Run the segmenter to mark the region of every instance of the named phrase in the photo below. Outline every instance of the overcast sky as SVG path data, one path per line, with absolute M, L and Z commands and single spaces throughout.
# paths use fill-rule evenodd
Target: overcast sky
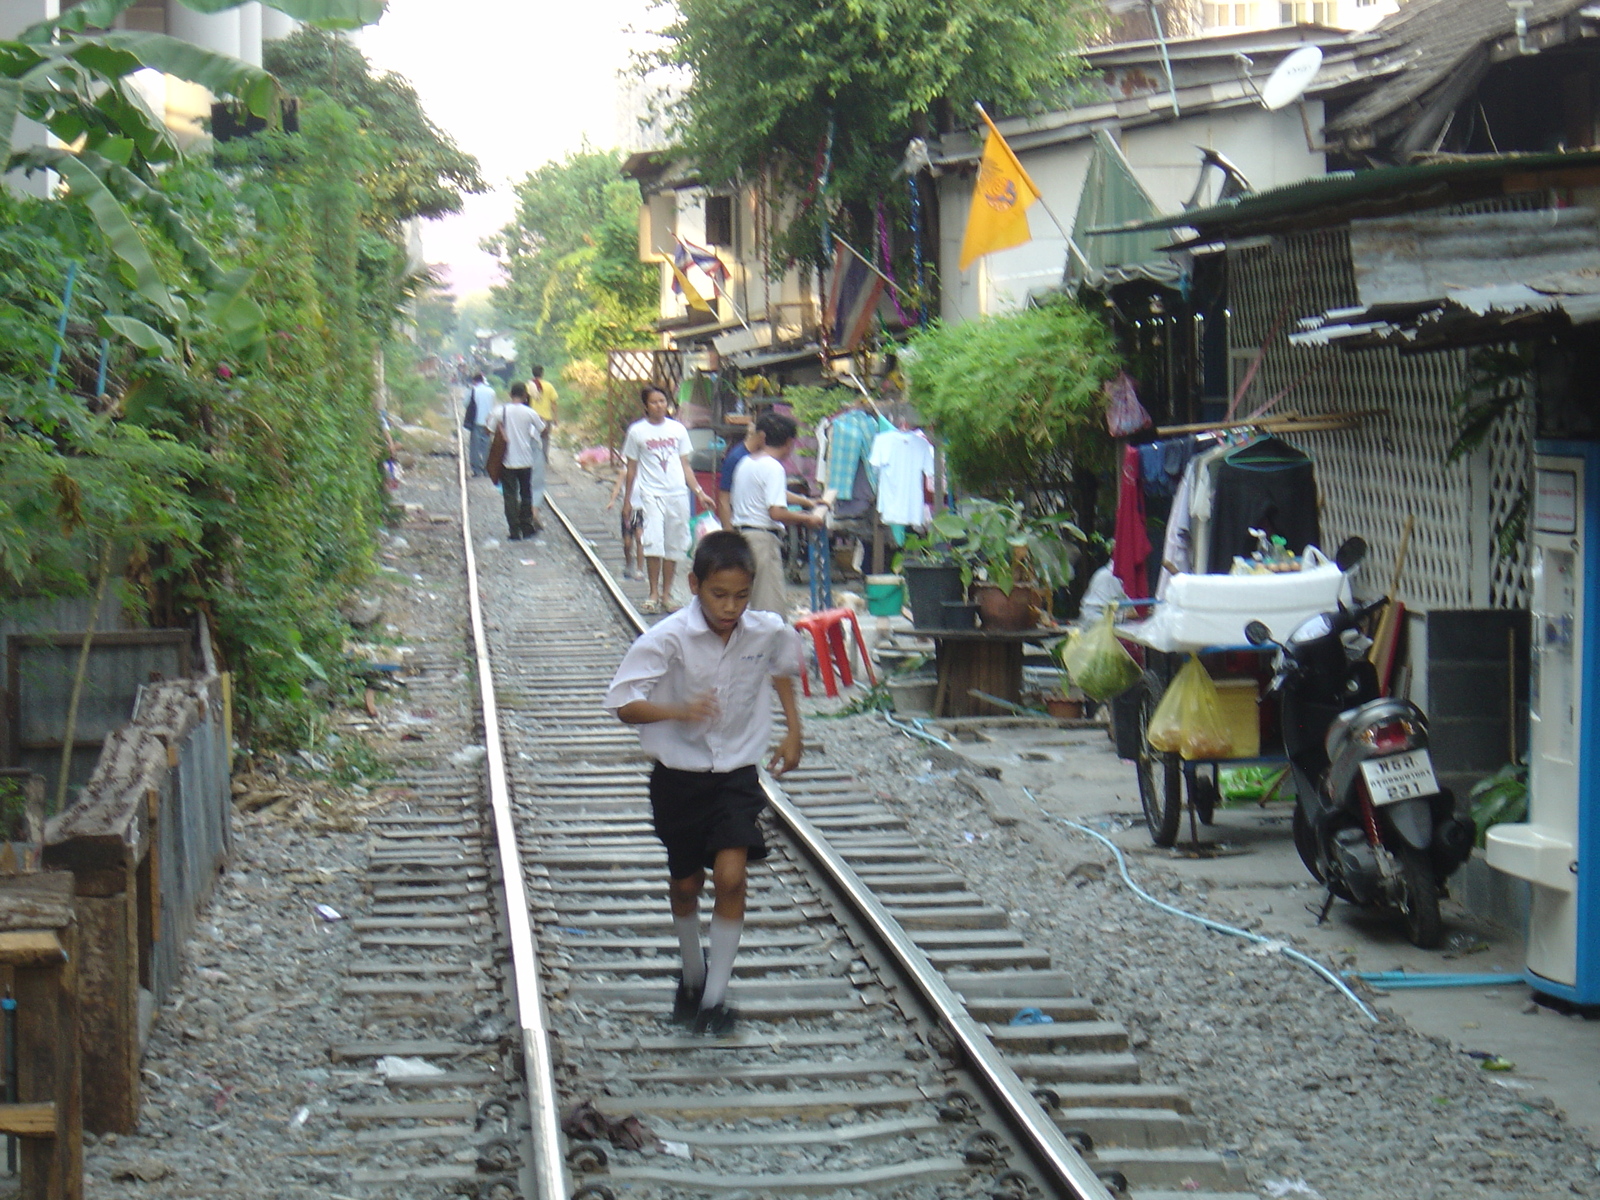
M 628 62 L 630 50 L 645 43 L 627 31 L 650 28 L 655 21 L 650 0 L 448 0 L 391 0 L 382 22 L 360 34 L 359 43 L 376 68 L 398 72 L 412 82 L 432 120 L 479 160 L 493 193 L 468 199 L 464 214 L 423 226 L 428 261 L 446 263 L 458 298 L 486 289 L 494 278 L 495 261 L 477 249 L 479 241 L 508 223 L 514 212 L 513 183 L 542 164 L 579 148 L 585 140 L 606 149 L 618 144 L 615 73 Z

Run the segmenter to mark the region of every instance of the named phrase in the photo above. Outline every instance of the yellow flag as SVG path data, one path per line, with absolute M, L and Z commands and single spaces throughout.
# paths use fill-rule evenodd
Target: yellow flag
M 1026 243 L 1031 238 L 1026 211 L 1040 196 L 1040 192 L 987 114 L 978 109 L 989 131 L 980 162 L 962 247 L 959 268 L 965 271 L 975 259 L 989 253 Z
M 687 277 L 684 271 L 674 262 L 671 267 L 677 287 L 684 295 L 688 305 L 692 309 L 696 309 L 709 313 L 713 311 L 709 303 L 699 292 Z

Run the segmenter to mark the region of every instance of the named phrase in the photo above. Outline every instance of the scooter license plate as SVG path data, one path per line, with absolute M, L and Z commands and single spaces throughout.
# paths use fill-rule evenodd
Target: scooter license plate
M 1436 793 L 1439 789 L 1429 753 L 1425 748 L 1396 755 L 1366 760 L 1360 766 L 1374 806 L 1382 806 Z

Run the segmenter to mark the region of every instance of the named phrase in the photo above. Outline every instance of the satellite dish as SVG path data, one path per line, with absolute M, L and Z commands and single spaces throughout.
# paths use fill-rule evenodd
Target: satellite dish
M 1314 79 L 1323 61 L 1323 52 L 1317 46 L 1304 46 L 1286 57 L 1274 70 L 1260 91 L 1261 101 L 1268 110 L 1278 110 L 1300 98 Z

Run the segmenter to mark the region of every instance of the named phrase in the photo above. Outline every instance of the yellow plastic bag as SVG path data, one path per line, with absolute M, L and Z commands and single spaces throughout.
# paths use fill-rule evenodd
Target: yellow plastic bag
M 1231 737 L 1223 717 L 1216 687 L 1198 658 L 1192 655 L 1170 683 L 1152 715 L 1147 731 L 1147 740 L 1152 748 L 1167 753 L 1177 753 L 1187 760 L 1229 758 L 1232 753 Z
M 1086 632 L 1071 634 L 1059 660 L 1072 681 L 1084 694 L 1097 701 L 1105 701 L 1123 693 L 1139 679 L 1141 673 L 1138 665 L 1116 637 L 1115 628 L 1116 606 L 1109 606 L 1098 622 Z

